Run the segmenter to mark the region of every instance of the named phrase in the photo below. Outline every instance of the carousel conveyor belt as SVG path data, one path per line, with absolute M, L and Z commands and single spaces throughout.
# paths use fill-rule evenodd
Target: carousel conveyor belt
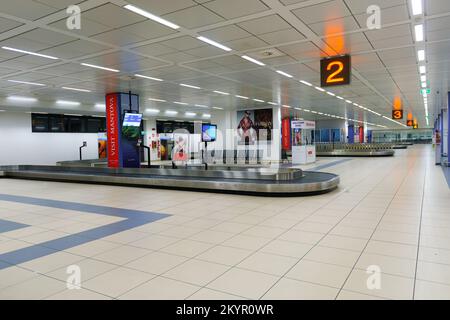
M 394 150 L 370 150 L 365 151 L 361 150 L 362 151 L 348 150 L 336 150 L 332 151 L 329 151 L 317 152 L 317 156 L 320 157 L 385 157 L 394 156 L 395 152 Z
M 340 180 L 338 175 L 328 173 L 303 171 L 299 169 L 283 168 L 235 168 L 227 170 L 206 170 L 183 168 L 185 169 L 163 169 L 159 168 L 143 169 L 120 169 L 81 167 L 38 166 L 23 165 L 0 167 L 0 177 L 18 179 L 101 184 L 140 187 L 163 188 L 168 189 L 245 194 L 264 196 L 299 196 L 325 193 L 333 190 L 338 187 Z

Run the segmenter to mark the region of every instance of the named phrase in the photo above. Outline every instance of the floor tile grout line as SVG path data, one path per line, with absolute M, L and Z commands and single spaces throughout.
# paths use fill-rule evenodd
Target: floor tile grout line
M 348 275 L 342 285 L 341 288 L 336 296 L 336 300 L 342 290 L 344 290 L 345 285 L 349 279 L 352 273 L 355 269 L 361 257 L 366 249 L 374 234 L 376 233 L 378 225 L 380 224 L 384 217 L 387 213 L 389 206 L 388 206 L 385 211 L 383 215 L 381 217 L 376 227 L 371 235 L 371 236 L 367 241 L 366 245 L 361 252 L 359 256 L 353 265 L 351 272 Z M 411 167 L 407 172 L 402 180 L 402 183 L 400 183 L 396 191 L 396 192 L 391 199 L 390 203 L 392 203 L 395 198 L 398 194 L 398 193 L 402 186 L 405 182 L 408 177 L 408 176 L 413 169 L 413 168 L 412 164 Z M 416 160 L 414 163 L 418 162 Z
M 420 218 L 418 235 L 417 248 L 417 252 L 415 270 L 414 274 L 413 291 L 413 300 L 415 300 L 415 295 L 417 278 L 417 274 L 419 262 L 420 247 L 421 237 L 422 222 L 423 216 L 423 211 L 424 201 L 426 189 L 427 175 L 428 170 L 429 169 L 425 168 L 425 173 L 423 179 L 422 197 L 421 206 L 421 213 Z

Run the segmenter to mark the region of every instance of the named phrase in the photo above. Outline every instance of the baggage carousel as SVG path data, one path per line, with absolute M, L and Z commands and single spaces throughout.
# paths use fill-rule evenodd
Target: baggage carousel
M 387 157 L 392 156 L 396 153 L 395 152 L 394 150 L 358 150 L 360 151 L 354 150 L 332 150 L 334 151 L 317 152 L 317 156 L 322 157 Z
M 332 191 L 338 187 L 340 180 L 338 175 L 320 172 L 302 171 L 301 169 L 285 168 L 246 167 L 228 166 L 212 166 L 206 167 L 201 165 L 185 167 L 177 169 L 160 167 L 135 169 L 119 169 L 92 167 L 37 166 L 29 165 L 20 165 L 18 166 L 8 166 L 0 167 L 0 177 L 6 178 L 66 182 L 128 186 L 133 187 L 145 187 L 184 190 L 242 194 L 264 196 L 298 196 L 320 194 Z

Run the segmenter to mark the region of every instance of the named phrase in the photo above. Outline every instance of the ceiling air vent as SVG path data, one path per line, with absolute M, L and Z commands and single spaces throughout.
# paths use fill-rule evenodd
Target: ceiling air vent
M 256 59 L 262 59 L 260 60 L 271 58 L 284 56 L 285 54 L 277 49 L 271 48 L 272 49 L 267 49 L 257 52 L 252 52 L 248 55 Z

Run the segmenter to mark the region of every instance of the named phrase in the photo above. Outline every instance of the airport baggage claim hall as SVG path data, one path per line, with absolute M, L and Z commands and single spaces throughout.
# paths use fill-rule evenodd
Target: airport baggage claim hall
M 2 0 L 0 8 L 0 300 L 142 299 L 155 300 L 397 300 L 450 299 L 450 187 L 449 150 L 450 0 Z

